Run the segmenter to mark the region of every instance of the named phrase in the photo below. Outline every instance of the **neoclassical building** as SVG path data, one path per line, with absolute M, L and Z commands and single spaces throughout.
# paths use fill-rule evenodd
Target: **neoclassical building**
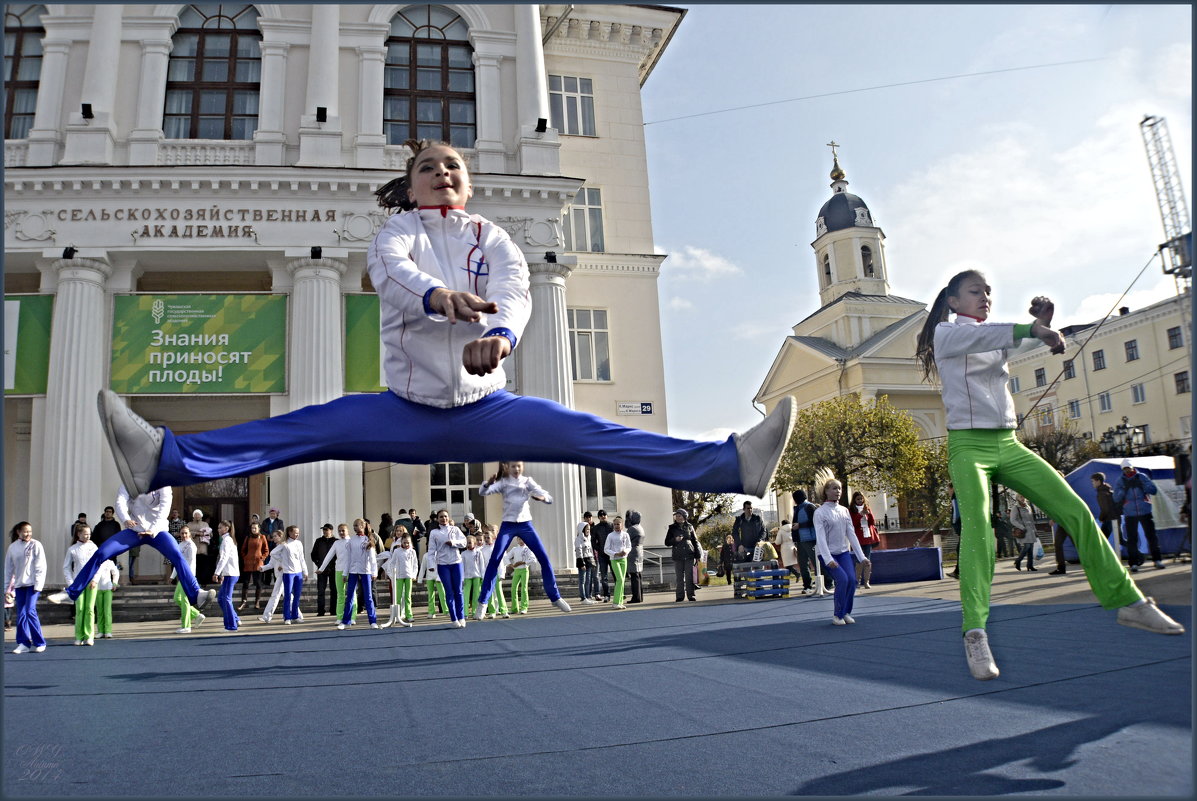
M 782 344 L 754 399 L 770 411 L 783 395 L 794 395 L 800 409 L 842 395 L 857 393 L 866 402 L 882 395 L 890 404 L 911 414 L 925 439 L 946 435 L 946 420 L 937 384 L 925 383 L 913 358 L 918 335 L 927 316 L 926 303 L 890 293 L 889 269 L 884 250 L 885 237 L 864 200 L 848 190 L 848 180 L 836 157 L 830 174 L 832 194 L 819 210 L 815 223 L 816 239 L 811 243 L 820 294 L 820 307 L 795 325 Z M 887 515 L 892 522 L 901 516 L 896 498 L 880 492 L 869 500 L 879 522 Z M 789 497 L 778 497 L 778 509 L 789 511 L 792 503 Z
M 470 209 L 502 225 L 527 257 L 532 273 L 533 317 L 508 368 L 511 388 L 654 431 L 667 432 L 657 285 L 661 256 L 654 255 L 640 91 L 686 12 L 651 5 L 159 4 L 8 4 L 6 11 L 5 213 L 6 375 L 4 447 L 6 518 L 31 520 L 54 567 L 65 552 L 68 526 L 80 510 L 94 518 L 114 497 L 119 481 L 97 422 L 95 392 L 110 385 L 149 421 L 182 433 L 204 431 L 359 392 L 381 391 L 377 300 L 364 269 L 366 248 L 387 216 L 372 194 L 404 165 L 408 137 L 449 140 L 469 158 L 476 193 Z M 175 490 L 175 507 L 246 525 L 249 514 L 277 505 L 310 543 L 321 525 L 413 506 L 426 516 L 435 506 L 498 521 L 498 502 L 477 497 L 476 487 L 495 465 L 324 462 Z M 639 508 L 647 521 L 669 519 L 669 490 L 574 465 L 530 465 L 529 470 L 559 501 L 534 513 L 556 565 L 568 567 L 573 528 L 583 510 Z

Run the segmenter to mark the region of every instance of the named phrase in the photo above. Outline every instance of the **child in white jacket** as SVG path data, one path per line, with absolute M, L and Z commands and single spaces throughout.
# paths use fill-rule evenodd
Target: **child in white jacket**
M 95 578 L 97 586 L 95 615 L 96 619 L 96 630 L 100 638 L 112 638 L 112 609 L 113 591 L 119 587 L 119 571 L 113 561 L 109 559 L 104 561 L 100 566 Z
M 537 561 L 532 549 L 522 542 L 522 538 L 516 537 L 512 546 L 510 557 L 512 568 L 512 605 L 518 614 L 527 614 L 529 607 L 529 582 L 531 565 Z
M 222 521 L 216 526 L 220 536 L 219 551 L 213 573 L 214 579 L 221 582 L 217 597 L 223 615 L 225 631 L 238 631 L 240 621 L 232 602 L 233 589 L 240 576 L 238 549 L 232 531 L 232 524 L 228 521 Z
M 190 633 L 193 626 L 198 627 L 207 617 L 194 608 L 187 597 L 182 581 L 177 580 L 177 572 L 173 569 L 170 578 L 176 579 L 174 595 L 174 602 L 180 607 L 180 626 L 175 633 Z M 196 564 L 197 548 L 188 525 L 183 525 L 178 532 L 179 541 L 179 548 L 185 562 L 194 574 Z
M 476 538 L 472 535 L 466 535 L 466 550 L 462 551 L 463 590 L 466 619 L 477 614 L 479 620 L 485 618 L 486 604 L 479 600 L 485 566 Z
M 509 618 L 510 614 L 502 582 L 506 573 L 506 562 L 501 561 L 496 571 L 493 593 L 486 607 L 486 612 L 490 614 L 493 619 L 501 615 L 505 618 Z M 483 529 L 483 544 L 480 550 L 482 560 L 484 565 L 489 565 L 494 550 L 497 537 L 497 527 L 492 524 L 486 524 Z
M 843 625 L 856 622 L 851 614 L 857 585 L 855 565 L 857 561 L 864 562 L 868 561 L 853 530 L 850 512 L 838 503 L 843 487 L 825 467 L 816 474 L 815 496 L 823 499 L 823 504 L 817 508 L 814 517 L 817 551 L 834 580 L 834 598 L 833 625 Z
M 400 526 L 403 531 L 396 538 L 385 564 L 384 568 L 392 583 L 392 595 L 395 600 L 391 607 L 391 617 L 385 627 L 397 624 L 407 627 L 412 627 L 414 619 L 412 609 L 412 582 L 419 579 L 420 567 L 411 538 L 404 527 Z
M 352 598 L 359 583 L 363 588 L 364 602 L 371 628 L 376 629 L 380 628 L 377 619 L 371 584 L 378 571 L 377 549 L 378 545 L 376 536 L 368 530 L 364 519 L 359 518 L 354 521 L 354 536 L 349 545 L 348 579 L 346 591 L 347 598 Z M 337 625 L 337 630 L 344 630 L 350 623 L 353 607 L 347 603 L 343 614 Z
M 291 525 L 285 528 L 286 539 L 277 550 L 277 571 L 284 586 L 283 596 L 284 610 L 284 625 L 291 625 L 292 621 L 299 619 L 299 605 L 303 582 L 308 574 L 306 561 L 300 536 L 299 526 Z M 272 550 L 272 556 L 276 555 Z
M 66 586 L 70 586 L 99 548 L 90 541 L 91 529 L 86 525 L 76 525 L 73 530 L 73 540 L 64 557 L 63 568 Z M 97 585 L 94 579 L 89 580 L 84 590 L 75 600 L 75 646 L 94 645 L 95 614 Z
M 426 552 L 423 559 L 421 567 L 420 581 L 425 585 L 428 602 L 427 613 L 428 618 L 435 619 L 438 613 L 448 611 L 447 601 L 443 586 L 440 581 L 434 553 Z
M 22 521 L 14 526 L 11 532 L 11 543 L 6 552 L 4 581 L 6 587 L 13 586 L 16 615 L 15 625 L 17 645 L 12 653 L 21 654 L 31 651 L 40 653 L 45 651 L 46 645 L 36 607 L 38 596 L 43 589 L 47 573 L 47 562 L 42 544 L 33 538 L 32 526 L 28 522 Z
M 608 534 L 604 546 L 604 550 L 611 560 L 611 566 L 615 576 L 615 587 L 613 597 L 614 609 L 627 609 L 624 600 L 624 588 L 627 569 L 627 557 L 631 550 L 631 541 L 628 532 L 623 529 L 623 517 L 617 516 L 612 520 L 613 530 Z
M 570 606 L 561 596 L 554 577 L 552 564 L 531 522 L 530 501 L 535 500 L 548 504 L 553 502 L 552 497 L 531 478 L 523 474 L 524 464 L 521 460 L 500 461 L 498 472 L 481 485 L 479 492 L 483 496 L 498 493 L 503 496 L 503 514 L 497 540 L 482 580 L 482 602 L 478 610 L 479 620 L 485 613 L 485 605 L 490 596 L 500 560 L 506 552 L 513 538 L 518 538 L 528 547 L 542 566 L 542 579 L 546 595 L 562 612 L 570 612 Z

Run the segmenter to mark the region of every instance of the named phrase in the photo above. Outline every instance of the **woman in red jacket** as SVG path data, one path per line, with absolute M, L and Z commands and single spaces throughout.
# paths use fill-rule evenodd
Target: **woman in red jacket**
M 242 543 L 240 551 L 242 563 L 242 572 L 245 579 L 242 583 L 241 600 L 238 610 L 243 609 L 246 604 L 247 591 L 250 581 L 254 584 L 255 596 L 255 608 L 262 609 L 261 596 L 263 581 L 262 566 L 271 552 L 267 538 L 262 532 L 258 523 L 251 523 L 248 534 Z
M 849 510 L 851 517 L 853 530 L 866 557 L 870 556 L 872 548 L 880 542 L 876 527 L 875 520 L 867 501 L 861 492 L 857 491 L 853 493 Z M 870 559 L 856 564 L 857 582 L 863 588 L 871 588 L 870 580 L 872 569 L 872 563 Z

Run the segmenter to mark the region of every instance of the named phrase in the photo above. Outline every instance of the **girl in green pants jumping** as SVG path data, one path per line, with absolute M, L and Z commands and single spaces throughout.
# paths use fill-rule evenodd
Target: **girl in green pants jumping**
M 959 568 L 965 651 L 971 675 L 984 681 L 1000 675 L 989 648 L 985 630 L 995 563 L 994 543 L 989 526 L 990 512 L 989 483 L 997 480 L 1025 496 L 1071 533 L 1092 591 L 1105 609 L 1118 608 L 1117 623 L 1164 634 L 1183 634 L 1184 628 L 1157 608 L 1153 600 L 1143 596 L 1100 531 L 1088 507 L 1050 465 L 1020 443 L 1015 436 L 1016 416 L 1008 386 L 1007 353 L 1023 339 L 1038 338 L 1056 353 L 1064 353 L 1064 338 L 1050 326 L 1055 307 L 1049 299 L 1037 296 L 1031 303 L 1032 324 L 988 323 L 991 290 L 982 273 L 970 270 L 955 275 L 937 297 L 919 336 L 917 355 L 928 380 L 938 373 L 947 415 L 949 470 L 962 517 Z M 948 323 L 948 312 L 955 313 L 955 320 Z

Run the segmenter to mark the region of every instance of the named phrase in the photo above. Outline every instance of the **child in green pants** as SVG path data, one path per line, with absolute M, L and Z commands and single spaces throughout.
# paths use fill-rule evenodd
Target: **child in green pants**
M 529 568 L 530 562 L 535 561 L 535 557 L 519 537 L 514 537 L 511 549 L 511 563 L 513 567 L 512 582 L 512 606 L 518 614 L 527 614 L 529 606 Z
M 439 612 L 444 612 L 448 610 L 446 594 L 442 583 L 439 579 L 435 559 L 435 554 L 426 553 L 424 558 L 421 579 L 425 585 L 428 599 L 428 609 L 427 613 L 429 618 L 435 618 L 438 613 L 437 602 L 439 598 Z
M 985 632 L 995 563 L 994 543 L 989 524 L 989 485 L 997 480 L 1031 500 L 1071 534 L 1092 591 L 1105 609 L 1118 609 L 1116 621 L 1120 624 L 1164 634 L 1182 634 L 1184 629 L 1141 593 L 1099 529 L 1087 505 L 1048 463 L 1017 441 L 1015 434 L 1017 420 L 1009 385 L 1007 354 L 1021 339 L 1038 338 L 1055 353 L 1062 354 L 1067 346 L 1060 333 L 1050 328 L 1055 306 L 1046 296 L 1032 298 L 1029 314 L 1036 319 L 1030 324 L 988 323 L 991 290 L 982 273 L 970 269 L 955 275 L 937 297 L 919 336 L 917 354 L 928 380 L 938 373 L 947 417 L 949 471 L 956 494 L 961 520 L 961 542 L 958 562 L 966 660 L 973 678 L 986 681 L 999 675 Z M 948 311 L 956 314 L 954 322 L 948 322 Z
M 75 525 L 72 533 L 73 539 L 64 559 L 63 570 L 67 586 L 71 584 L 98 549 L 91 541 L 91 528 L 84 524 Z M 95 611 L 97 584 L 93 579 L 75 600 L 75 646 L 94 645 Z
M 501 615 L 505 618 L 509 618 L 510 614 L 502 583 L 505 572 L 506 563 L 500 563 L 491 597 L 487 604 L 487 610 L 493 619 Z M 480 550 L 484 565 L 489 562 L 497 537 L 497 527 L 491 523 L 483 527 L 483 545 Z
M 413 625 L 412 601 L 412 585 L 419 575 L 419 564 L 411 538 L 405 526 L 399 525 L 396 529 L 396 536 L 384 568 L 392 582 L 392 593 L 395 600 L 391 607 L 391 617 L 386 626 L 399 625 L 409 627 Z
M 467 619 L 474 616 L 476 605 L 480 597 L 483 573 L 485 569 L 485 563 L 481 559 L 481 552 L 478 548 L 477 539 L 472 535 L 466 535 L 466 550 L 461 553 L 463 574 L 463 595 L 465 606 L 465 614 Z
M 173 598 L 180 609 L 180 626 L 175 633 L 190 633 L 193 626 L 198 627 L 206 617 L 192 606 L 186 594 L 182 582 L 177 582 Z M 195 570 L 197 549 L 188 526 L 184 525 L 177 534 L 180 540 L 179 547 L 184 560 L 188 565 L 194 574 Z M 176 573 L 173 569 L 170 578 L 177 579 Z
M 96 625 L 97 633 L 100 638 L 112 638 L 112 604 L 113 592 L 119 585 L 119 571 L 113 561 L 109 559 L 101 563 L 95 577 L 97 587 L 96 594 Z

